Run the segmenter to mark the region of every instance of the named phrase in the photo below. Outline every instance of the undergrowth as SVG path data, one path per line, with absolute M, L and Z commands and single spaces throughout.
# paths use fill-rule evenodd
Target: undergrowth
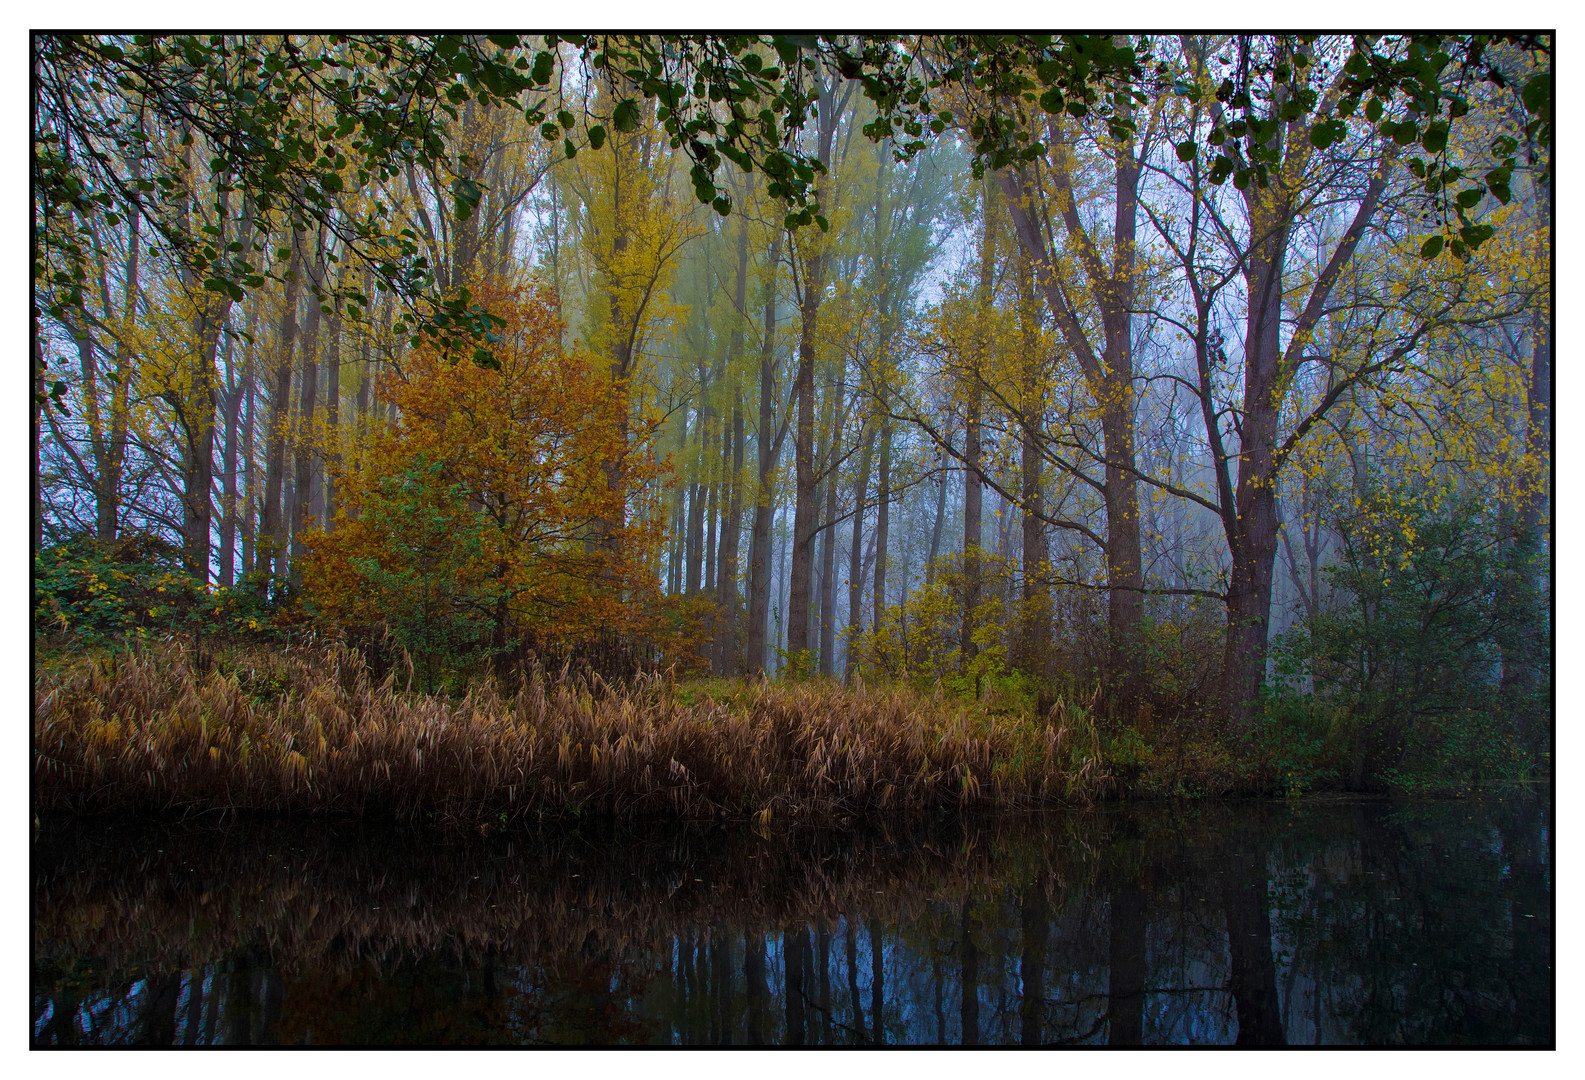
M 372 816 L 490 830 L 530 817 L 595 815 L 684 819 L 751 816 L 760 821 L 828 822 L 872 812 L 918 812 L 946 808 L 1019 808 L 1089 802 L 1110 790 L 1097 726 L 1086 708 L 1058 700 L 1044 717 L 1002 715 L 907 688 L 844 688 L 828 682 L 742 682 L 678 687 L 663 675 L 645 675 L 618 686 L 590 676 L 529 668 L 511 682 L 480 679 L 459 697 L 411 692 L 399 670 L 376 680 L 358 651 L 338 644 L 308 648 L 237 648 L 202 666 L 178 643 L 39 666 L 35 674 L 34 783 L 35 811 L 288 812 Z

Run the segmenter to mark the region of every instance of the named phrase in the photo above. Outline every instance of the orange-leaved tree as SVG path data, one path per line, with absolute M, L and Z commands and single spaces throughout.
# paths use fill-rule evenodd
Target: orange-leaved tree
M 429 658 L 487 647 L 499 654 L 525 640 L 564 646 L 611 632 L 645 632 L 655 610 L 652 562 L 659 539 L 660 517 L 632 505 L 624 515 L 610 501 L 651 497 L 660 473 L 647 438 L 627 434 L 609 380 L 586 353 L 562 346 L 562 326 L 547 295 L 533 287 L 495 288 L 478 300 L 505 322 L 492 349 L 499 367 L 487 368 L 443 355 L 428 344 L 416 349 L 383 381 L 382 393 L 395 407 L 395 423 L 372 431 L 362 452 L 330 464 L 340 498 L 335 531 L 311 536 L 303 580 L 309 599 L 325 617 L 346 624 L 385 624 L 399 641 Z M 626 521 L 618 545 L 599 543 L 610 521 Z M 627 472 L 614 495 L 606 471 L 613 460 Z

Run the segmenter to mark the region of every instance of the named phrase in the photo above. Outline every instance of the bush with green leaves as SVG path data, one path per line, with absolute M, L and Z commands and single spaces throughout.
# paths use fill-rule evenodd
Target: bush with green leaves
M 420 453 L 403 473 L 384 477 L 364 506 L 364 526 L 385 541 L 381 548 L 348 558 L 360 585 L 376 598 L 378 611 L 391 639 L 423 663 L 426 689 L 435 690 L 439 677 L 489 647 L 503 595 L 488 579 L 481 581 L 472 573 L 483 544 L 484 525 L 479 511 L 472 507 L 465 485 L 446 482 L 444 463 Z
M 1333 602 L 1277 644 L 1277 677 L 1267 697 L 1266 720 L 1296 764 L 1316 773 L 1331 765 L 1351 789 L 1379 786 L 1418 791 L 1458 790 L 1484 780 L 1519 775 L 1525 765 L 1514 727 L 1499 707 L 1504 641 L 1525 633 L 1545 635 L 1529 608 L 1507 602 L 1503 569 L 1514 540 L 1513 531 L 1483 498 L 1445 486 L 1380 485 L 1339 522 L 1340 550 L 1337 562 L 1326 571 Z M 1302 689 L 1307 674 L 1314 696 L 1306 702 Z
M 42 647 L 112 647 L 149 638 L 176 634 L 204 638 L 261 637 L 273 632 L 275 610 L 262 599 L 257 580 L 249 578 L 229 589 L 198 582 L 182 568 L 180 549 L 163 538 L 149 533 L 129 533 L 110 542 L 83 535 L 35 553 L 32 628 Z

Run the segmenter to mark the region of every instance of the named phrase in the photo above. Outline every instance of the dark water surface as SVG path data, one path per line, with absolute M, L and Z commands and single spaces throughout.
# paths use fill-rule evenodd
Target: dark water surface
M 595 827 L 483 839 L 305 820 L 210 827 L 98 821 L 46 821 L 33 844 L 32 1032 L 35 1044 L 1020 1044 L 1550 1044 L 1554 1038 L 1551 828 L 1544 800 L 1518 797 L 1476 803 L 1167 805 L 836 831 Z

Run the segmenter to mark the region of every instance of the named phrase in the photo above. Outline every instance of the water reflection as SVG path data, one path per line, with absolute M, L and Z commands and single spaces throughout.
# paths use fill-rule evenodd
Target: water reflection
M 952 822 L 916 829 L 758 835 L 746 829 L 591 829 L 479 841 L 313 821 L 206 828 L 48 822 L 34 844 L 34 1045 L 131 1044 L 865 1044 L 1458 1043 L 1549 1044 L 1553 1038 L 1551 858 L 1543 803 L 1518 799 L 1488 804 L 1108 808 L 1032 819 Z

